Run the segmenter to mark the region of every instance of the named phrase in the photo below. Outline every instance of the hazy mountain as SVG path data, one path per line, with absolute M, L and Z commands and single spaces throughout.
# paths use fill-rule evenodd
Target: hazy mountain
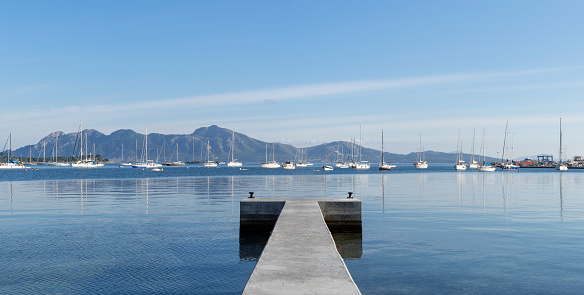
M 214 126 L 198 128 L 192 134 L 164 134 L 152 133 L 148 134 L 148 159 L 160 161 L 175 161 L 177 157 L 177 143 L 178 145 L 178 159 L 184 161 L 207 160 L 207 141 L 209 145 L 209 159 L 214 160 L 228 161 L 232 135 L 232 130 Z M 121 129 L 107 135 L 92 129 L 83 130 L 83 149 L 92 154 L 97 154 L 116 163 L 122 160 L 122 148 L 125 161 L 133 161 L 143 159 L 145 135 L 128 129 Z M 272 159 L 272 148 L 274 152 L 274 159 L 279 162 L 290 160 L 297 161 L 299 151 L 296 147 L 286 144 L 266 142 L 235 132 L 235 158 L 242 162 L 263 162 L 266 158 L 266 149 L 268 160 Z M 58 155 L 67 157 L 79 154 L 80 139 L 77 132 L 68 134 L 58 131 L 48 135 L 35 144 L 23 147 L 14 151 L 14 156 L 29 157 L 50 158 L 58 149 Z M 327 154 L 325 153 L 325 144 L 304 148 L 309 162 L 323 162 L 328 154 L 328 163 L 335 163 L 344 153 L 345 161 L 349 161 L 352 154 L 359 161 L 359 146 L 343 141 L 326 143 Z M 427 151 L 424 156 L 429 162 L 438 163 L 454 163 L 456 157 L 455 153 L 446 153 L 431 151 Z M 380 156 L 380 151 L 363 147 L 361 151 L 361 159 L 369 161 L 374 164 L 379 162 Z M 414 161 L 416 153 L 403 154 L 386 154 L 386 160 L 393 163 Z M 464 159 L 469 160 L 470 156 L 466 155 Z

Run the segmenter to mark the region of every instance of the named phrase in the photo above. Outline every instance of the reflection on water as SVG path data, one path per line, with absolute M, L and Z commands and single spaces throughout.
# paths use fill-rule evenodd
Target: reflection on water
M 345 232 L 335 233 L 333 231 L 332 235 L 339 253 L 343 259 L 359 259 L 363 255 L 362 236 L 362 232 L 353 232 L 349 233 Z
M 339 252 L 345 259 L 349 270 L 363 294 L 410 293 L 422 294 L 483 293 L 529 294 L 536 293 L 579 293 L 584 287 L 581 276 L 584 271 L 584 199 L 581 192 L 584 174 L 579 171 L 556 172 L 484 173 L 474 172 L 428 172 L 395 173 L 272 175 L 94 179 L 76 179 L 0 182 L 0 287 L 1 294 L 59 293 L 63 294 L 108 293 L 241 293 L 270 232 L 241 235 L 239 228 L 239 201 L 253 191 L 255 197 L 346 197 L 349 190 L 363 201 L 363 233 L 333 233 Z

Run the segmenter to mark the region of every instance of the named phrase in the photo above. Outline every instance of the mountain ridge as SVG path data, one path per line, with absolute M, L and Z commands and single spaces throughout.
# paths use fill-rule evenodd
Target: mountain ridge
M 230 161 L 231 134 L 235 133 L 235 158 L 242 162 L 261 162 L 272 159 L 272 147 L 274 151 L 274 159 L 279 162 L 299 160 L 300 149 L 288 144 L 261 141 L 241 133 L 217 126 L 213 125 L 206 127 L 200 127 L 189 134 L 170 134 L 148 133 L 148 158 L 160 162 L 177 160 L 177 143 L 178 145 L 178 160 L 186 162 L 207 161 L 207 141 L 210 147 L 209 152 L 209 159 L 217 161 Z M 144 141 L 145 135 L 130 129 L 119 129 L 107 135 L 94 129 L 85 129 L 82 134 L 87 138 L 87 149 L 92 155 L 96 154 L 113 162 L 127 161 L 132 162 L 143 159 Z M 78 137 L 78 132 L 68 133 L 61 131 L 54 131 L 35 144 L 25 146 L 13 151 L 13 156 L 43 158 L 48 159 L 54 156 L 54 152 L 58 149 L 58 156 L 67 157 L 79 154 Z M 342 150 L 345 152 L 345 161 L 350 161 L 351 142 L 335 141 L 326 144 L 326 154 L 324 144 L 303 148 L 306 154 L 306 158 L 311 162 L 324 162 L 327 154 L 329 163 L 335 163 Z M 454 163 L 457 154 L 431 151 L 425 151 L 425 159 L 431 163 Z M 385 152 L 385 160 L 394 163 L 405 163 L 414 161 L 417 153 L 399 154 Z M 361 159 L 374 163 L 380 162 L 381 151 L 361 146 Z M 355 160 L 359 161 L 358 150 L 360 146 L 356 144 L 352 146 Z M 465 160 L 470 161 L 471 155 L 465 154 Z M 487 161 L 497 161 L 493 158 L 487 157 Z M 474 159 L 478 160 L 480 156 L 476 155 Z M 122 160 L 122 148 L 124 157 Z

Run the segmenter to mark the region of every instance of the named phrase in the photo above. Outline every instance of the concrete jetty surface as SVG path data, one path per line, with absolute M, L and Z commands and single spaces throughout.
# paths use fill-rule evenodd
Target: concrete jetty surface
M 268 222 L 276 216 L 277 220 L 271 235 L 252 274 L 242 294 L 361 294 L 346 267 L 336 248 L 325 219 L 338 226 L 343 224 L 342 219 L 350 226 L 361 225 L 361 201 L 356 199 L 318 199 L 314 198 L 292 199 L 269 199 L 249 198 L 241 201 L 240 216 L 242 224 L 254 223 L 260 220 Z

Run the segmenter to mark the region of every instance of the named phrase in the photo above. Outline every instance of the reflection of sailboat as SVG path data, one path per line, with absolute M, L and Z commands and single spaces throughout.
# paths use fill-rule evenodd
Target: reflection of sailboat
M 420 144 L 417 153 L 416 163 L 415 161 L 414 164 L 415 168 L 420 169 L 424 169 L 428 168 L 427 160 L 426 162 L 424 159 L 424 155 L 421 138 L 421 133 L 420 136 Z
M 395 167 L 397 166 L 393 165 L 392 165 L 388 163 L 385 163 L 384 158 L 384 151 L 383 146 L 384 148 L 383 132 L 383 128 L 382 130 L 382 134 L 381 151 L 381 159 L 379 167 L 380 172 L 381 171 L 386 171 L 390 170 Z
M 561 117 L 560 119 L 560 138 L 559 159 L 559 163 L 556 167 L 555 169 L 561 171 L 569 170 L 567 164 L 563 163 L 562 159 L 563 155 L 562 151 L 562 136 L 561 121 Z
M 490 164 L 492 163 L 486 163 L 485 158 L 485 128 L 483 131 L 482 145 L 481 143 L 482 154 L 483 158 L 482 165 L 479 166 L 479 171 L 484 172 L 492 172 L 496 170 L 496 167 L 492 165 Z
M 266 162 L 262 163 L 261 162 L 261 167 L 264 168 L 278 168 L 281 166 L 275 160 L 274 154 L 275 148 L 275 143 L 273 143 L 272 154 L 272 160 L 270 161 L 269 162 L 267 158 L 268 150 L 268 145 L 266 145 Z
M 454 166 L 455 170 L 457 170 L 462 171 L 467 169 L 465 162 L 463 159 L 462 146 L 462 144 L 460 136 L 460 132 L 459 130 L 457 149 L 457 157 L 456 162 Z
M 241 167 L 242 165 L 242 163 L 237 161 L 238 160 L 234 159 L 234 132 L 232 129 L 232 138 L 230 147 L 230 151 L 231 161 L 227 163 L 227 166 L 230 167 Z
M 563 181 L 564 173 L 560 174 L 559 184 L 560 192 L 559 190 L 560 202 L 560 214 L 561 222 L 563 222 Z

